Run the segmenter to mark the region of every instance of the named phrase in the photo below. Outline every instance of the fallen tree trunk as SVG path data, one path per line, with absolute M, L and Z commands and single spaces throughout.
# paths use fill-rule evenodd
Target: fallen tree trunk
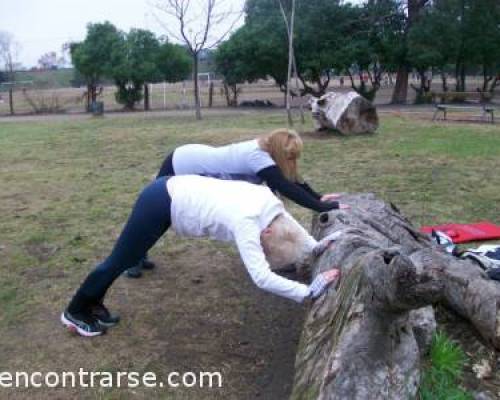
M 367 133 L 374 133 L 378 127 L 379 121 L 376 109 L 372 103 L 353 91 L 345 93 L 329 92 L 319 98 L 312 97 L 308 100 L 311 107 L 313 122 L 316 130 L 321 130 L 328 129 L 337 131 L 344 135 L 349 135 Z
M 291 399 L 413 399 L 418 390 L 421 358 L 428 350 L 435 323 L 431 305 L 439 302 L 469 320 L 486 341 L 500 349 L 500 284 L 486 278 L 481 269 L 471 261 L 458 259 L 445 253 L 414 228 L 408 220 L 391 204 L 387 204 L 370 194 L 343 196 L 343 202 L 352 205 L 350 210 L 337 210 L 315 216 L 313 220 L 313 235 L 319 239 L 338 230 L 344 234 L 313 264 L 313 275 L 335 266 L 341 267 L 342 276 L 337 285 L 312 305 L 305 323 L 296 358 L 296 371 Z

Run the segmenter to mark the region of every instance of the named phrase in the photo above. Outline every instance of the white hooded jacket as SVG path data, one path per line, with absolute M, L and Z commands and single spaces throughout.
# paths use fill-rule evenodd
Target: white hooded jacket
M 184 175 L 170 177 L 167 182 L 167 189 L 172 199 L 171 212 L 172 226 L 176 233 L 183 236 L 196 237 L 208 237 L 218 240 L 235 242 L 243 262 L 253 281 L 259 288 L 293 300 L 301 303 L 310 293 L 309 287 L 301 283 L 284 278 L 274 273 L 266 259 L 260 240 L 261 232 L 268 227 L 278 215 L 283 214 L 299 225 L 286 211 L 282 203 L 267 187 L 240 181 L 227 181 L 195 175 Z M 301 227 L 307 237 L 305 250 L 310 253 L 318 242 L 313 238 Z

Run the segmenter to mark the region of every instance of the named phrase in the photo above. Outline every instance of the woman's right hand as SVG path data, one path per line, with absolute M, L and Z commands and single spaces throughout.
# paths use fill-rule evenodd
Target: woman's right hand
M 323 272 L 316 276 L 316 277 L 313 281 L 309 287 L 310 291 L 310 295 L 312 299 L 316 299 L 324 293 L 330 284 L 339 278 L 340 274 L 340 270 L 335 268 L 330 270 Z
M 336 268 L 334 268 L 327 271 L 321 273 L 327 282 L 330 284 L 336 280 L 337 280 L 340 275 L 340 270 Z

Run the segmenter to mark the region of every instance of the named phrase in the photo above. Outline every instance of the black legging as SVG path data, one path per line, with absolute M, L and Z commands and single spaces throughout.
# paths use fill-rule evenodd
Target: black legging
M 130 216 L 111 253 L 108 258 L 90 273 L 73 298 L 68 308 L 69 313 L 75 313 L 85 311 L 87 307 L 102 300 L 107 290 L 118 276 L 127 269 L 135 265 L 145 256 L 147 252 L 167 230 L 171 224 L 171 199 L 167 191 L 166 184 L 168 177 L 162 177 L 157 179 L 144 188 L 137 200 Z
M 175 174 L 173 166 L 173 152 L 171 152 L 165 159 L 163 162 L 159 171 L 156 178 L 158 179 L 158 178 L 166 176 L 174 176 Z

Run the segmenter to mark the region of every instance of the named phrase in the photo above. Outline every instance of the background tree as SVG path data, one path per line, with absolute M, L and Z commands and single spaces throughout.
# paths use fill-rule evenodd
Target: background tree
M 169 82 L 176 82 L 181 81 L 187 78 L 191 69 L 191 59 L 186 48 L 180 45 L 169 42 L 168 39 L 165 38 L 160 40 L 160 46 L 156 58 L 157 69 L 158 69 L 160 79 Z
M 406 103 L 407 99 L 409 74 L 411 70 L 411 65 L 408 56 L 408 51 L 409 49 L 407 40 L 410 32 L 415 23 L 419 20 L 419 16 L 426 5 L 431 0 L 409 0 L 405 1 L 399 1 L 400 12 L 404 12 L 406 19 L 402 31 L 402 35 L 396 59 L 395 65 L 397 73 L 396 82 L 391 101 L 394 104 Z
M 424 77 L 426 71 L 432 68 L 437 70 L 441 73 L 444 91 L 448 90 L 446 79 L 446 70 L 453 70 L 456 81 L 455 90 L 461 92 L 466 90 L 466 71 L 474 71 L 479 68 L 483 76 L 483 86 L 477 89 L 482 92 L 492 91 L 497 84 L 497 77 L 499 69 L 500 26 L 500 5 L 494 0 L 436 0 L 426 6 L 420 19 L 413 27 L 408 37 L 408 58 L 419 74 L 421 82 L 420 87 L 416 89 L 418 94 L 429 90 L 429 86 Z
M 344 41 L 342 46 L 336 55 L 338 67 L 349 75 L 352 88 L 361 95 L 372 102 L 381 86 L 383 74 L 394 68 L 400 49 L 401 33 L 404 19 L 397 2 L 390 0 L 379 0 L 377 1 L 370 1 L 361 7 L 353 7 L 346 16 L 349 22 L 344 22 L 345 27 L 340 32 L 343 38 L 350 38 Z M 358 81 L 354 80 L 355 75 L 359 76 Z
M 87 33 L 85 41 L 71 44 L 70 49 L 71 56 L 74 67 L 85 80 L 87 87 L 87 110 L 90 111 L 90 104 L 96 101 L 97 95 L 97 86 L 104 77 L 112 75 L 112 70 L 118 63 L 115 57 L 120 57 L 120 50 L 123 50 L 123 34 L 117 30 L 117 28 L 109 22 L 90 24 L 87 27 Z
M 346 62 L 344 49 L 346 45 L 346 39 L 352 31 L 352 25 L 359 15 L 358 8 L 348 4 L 341 5 L 336 1 L 329 1 L 321 0 L 314 2 L 308 2 L 302 1 L 298 3 L 296 27 L 295 54 L 297 62 L 297 73 L 303 88 L 302 94 L 310 94 L 318 97 L 324 94 L 330 82 L 333 69 L 339 71 L 345 68 Z
M 123 37 L 120 54 L 115 56 L 116 65 L 114 65 L 112 74 L 118 89 L 116 96 L 118 102 L 125 105 L 126 109 L 133 109 L 136 103 L 144 98 L 144 109 L 149 111 L 150 105 L 148 83 L 157 81 L 159 77 L 159 72 L 157 60 L 160 47 L 160 43 L 153 33 L 149 31 L 141 29 L 131 29 L 129 33 Z
M 161 11 L 166 14 L 169 19 L 166 23 L 162 23 L 168 34 L 176 40 L 185 44 L 192 58 L 192 68 L 194 87 L 194 95 L 196 114 L 196 119 L 201 119 L 201 106 L 200 102 L 198 78 L 199 58 L 200 53 L 204 50 L 213 48 L 223 41 L 240 18 L 241 12 L 233 13 L 232 9 L 225 4 L 223 0 L 208 0 L 204 1 L 188 0 L 159 0 L 156 7 Z M 173 22 L 175 28 L 172 27 L 169 22 Z
M 6 81 L 12 82 L 9 86 L 9 104 L 10 114 L 13 116 L 14 112 L 13 91 L 15 79 L 15 73 L 16 69 L 20 67 L 19 63 L 17 62 L 17 58 L 20 50 L 20 46 L 14 39 L 13 35 L 8 32 L 4 31 L 0 31 L 0 60 L 4 65 L 5 72 L 6 76 Z
M 414 67 L 419 75 L 420 83 L 418 87 L 411 85 L 417 91 L 417 102 L 425 102 L 429 100 L 426 95 L 430 90 L 430 83 L 426 76 L 426 72 L 431 69 L 435 69 L 440 73 L 442 82 L 442 88 L 443 92 L 448 91 L 447 76 L 447 70 L 449 65 L 455 62 L 458 46 L 456 26 L 452 24 L 443 12 L 437 6 L 432 7 L 427 7 L 422 17 L 419 22 L 415 24 L 408 37 L 408 42 L 409 48 L 408 57 L 410 62 Z
M 54 50 L 49 52 L 45 53 L 39 58 L 38 63 L 39 67 L 42 69 L 53 69 L 58 67 L 58 59 L 57 54 Z
M 244 40 L 246 44 L 242 49 L 245 53 L 245 58 L 248 65 L 247 72 L 249 76 L 247 80 L 272 78 L 283 93 L 286 93 L 287 79 L 288 53 L 288 37 L 286 27 L 284 23 L 279 9 L 279 5 L 276 0 L 248 0 L 245 4 L 245 11 L 246 15 L 244 28 L 242 28 L 245 35 Z M 265 35 L 266 40 L 262 40 L 263 35 Z
M 19 55 L 20 47 L 19 43 L 15 40 L 13 35 L 11 33 L 4 31 L 0 31 L 0 60 L 3 64 L 4 69 L 8 76 L 9 81 L 15 81 L 15 71 L 19 64 L 17 60 Z
M 253 46 L 251 35 L 249 35 L 247 27 L 242 27 L 233 34 L 230 39 L 221 44 L 217 49 L 215 53 L 216 72 L 223 76 L 223 86 L 227 104 L 230 107 L 236 107 L 238 104 L 238 98 L 239 90 L 238 85 L 246 81 L 251 82 L 258 79 L 259 75 L 252 67 L 250 56 L 252 52 L 252 48 L 258 46 Z
M 479 66 L 483 79 L 482 87 L 477 89 L 481 92 L 493 92 L 499 83 L 500 79 L 500 3 L 495 0 L 476 0 L 471 2 L 469 10 L 470 14 L 470 22 L 468 30 L 468 42 L 470 46 L 470 53 L 472 63 Z

